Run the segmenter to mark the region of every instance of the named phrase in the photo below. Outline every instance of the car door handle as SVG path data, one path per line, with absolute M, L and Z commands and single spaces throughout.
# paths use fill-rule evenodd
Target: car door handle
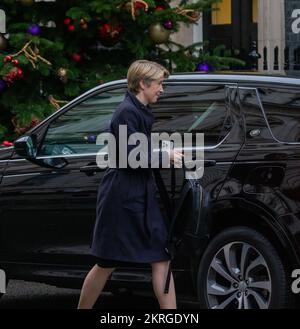
M 106 170 L 106 168 L 101 168 L 96 165 L 89 165 L 81 167 L 80 168 L 80 172 L 82 172 L 88 175 L 92 175 L 97 172 L 102 172 Z

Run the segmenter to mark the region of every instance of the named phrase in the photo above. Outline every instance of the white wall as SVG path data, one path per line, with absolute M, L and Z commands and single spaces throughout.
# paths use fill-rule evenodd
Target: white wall
M 191 45 L 192 43 L 201 42 L 203 41 L 203 27 L 202 16 L 200 16 L 200 18 L 197 24 L 192 24 L 188 27 L 181 23 L 181 27 L 179 32 L 175 33 L 172 34 L 170 39 L 175 42 L 181 44 L 185 46 Z M 171 7 L 175 7 L 179 4 L 180 0 L 176 0 L 171 2 Z
M 259 71 L 267 73 L 281 74 L 284 73 L 284 59 L 285 37 L 285 19 L 284 0 L 259 0 L 258 17 L 258 51 L 262 56 L 262 57 L 259 61 Z M 279 49 L 279 70 L 274 70 L 274 49 L 277 45 Z M 268 52 L 267 58 L 268 66 L 268 71 L 263 70 L 263 55 L 263 50 L 266 45 Z

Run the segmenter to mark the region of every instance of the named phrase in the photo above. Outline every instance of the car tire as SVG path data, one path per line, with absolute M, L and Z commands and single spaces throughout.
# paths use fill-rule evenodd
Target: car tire
M 226 229 L 217 235 L 209 244 L 201 259 L 197 275 L 197 293 L 201 308 L 249 309 L 256 308 L 285 308 L 290 306 L 291 296 L 291 290 L 289 286 L 283 263 L 274 247 L 266 237 L 259 232 L 251 228 L 245 227 L 236 227 Z

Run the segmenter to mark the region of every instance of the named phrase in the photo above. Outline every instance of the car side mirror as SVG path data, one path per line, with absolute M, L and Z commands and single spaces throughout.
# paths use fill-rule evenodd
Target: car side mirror
M 33 159 L 36 157 L 37 153 L 37 142 L 36 135 L 26 135 L 28 136 L 23 136 L 18 139 L 14 142 L 14 148 L 16 153 L 21 156 L 27 159 Z

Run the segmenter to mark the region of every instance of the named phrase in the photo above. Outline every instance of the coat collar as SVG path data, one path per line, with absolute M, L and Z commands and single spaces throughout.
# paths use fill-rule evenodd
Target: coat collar
M 145 111 L 146 109 L 146 111 L 150 111 L 151 113 L 151 107 L 148 105 L 145 106 L 144 104 L 139 101 L 135 94 L 129 91 L 127 91 L 126 96 L 126 97 L 130 97 L 129 98 L 136 107 Z

